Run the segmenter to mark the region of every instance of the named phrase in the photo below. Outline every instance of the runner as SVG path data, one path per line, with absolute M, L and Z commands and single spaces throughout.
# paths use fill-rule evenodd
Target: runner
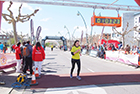
M 79 75 L 81 67 L 80 58 L 80 56 L 81 48 L 79 44 L 79 40 L 76 40 L 73 45 L 72 49 L 71 50 L 72 57 L 71 61 L 72 65 L 70 76 L 70 78 L 74 78 L 73 77 L 72 73 L 73 75 L 73 71 L 75 67 L 75 63 L 77 63 L 78 68 L 77 73 L 77 77 L 75 77 L 79 80 L 81 80 L 81 79 Z
M 45 53 L 43 48 L 40 43 L 41 42 L 37 42 L 34 48 L 33 47 L 32 58 L 33 60 L 35 65 L 35 69 L 38 68 L 39 74 L 40 76 L 41 74 L 42 62 L 45 58 Z
M 51 45 L 51 51 L 53 51 L 53 45 Z

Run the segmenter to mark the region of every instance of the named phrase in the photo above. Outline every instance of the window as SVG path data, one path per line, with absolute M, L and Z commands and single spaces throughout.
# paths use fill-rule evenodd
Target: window
M 112 33 L 112 37 L 115 37 L 115 33 Z

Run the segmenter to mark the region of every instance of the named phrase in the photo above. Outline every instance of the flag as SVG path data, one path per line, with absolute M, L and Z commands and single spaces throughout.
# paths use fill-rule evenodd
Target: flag
M 31 40 L 33 43 L 34 37 L 34 29 L 33 20 L 31 18 L 30 23 L 31 35 Z
M 37 29 L 36 34 L 36 41 L 38 41 L 40 34 L 41 30 L 41 26 L 40 25 Z
M 83 37 L 83 32 L 82 30 L 81 37 L 81 43 L 82 45 Z

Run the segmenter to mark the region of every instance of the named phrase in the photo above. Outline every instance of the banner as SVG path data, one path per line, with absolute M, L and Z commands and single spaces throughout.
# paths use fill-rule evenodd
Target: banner
M 36 41 L 38 41 L 40 34 L 41 30 L 41 26 L 40 25 L 37 29 L 36 34 Z
M 31 18 L 30 23 L 31 35 L 31 40 L 33 43 L 34 37 L 34 29 L 33 20 Z
M 2 13 L 2 9 L 4 1 L 0 1 L 0 32 L 1 30 L 1 21 Z
M 140 0 L 135 0 L 135 1 L 140 7 Z
M 15 54 L 10 54 L 6 53 L 8 54 L 0 54 L 0 70 L 5 69 L 16 66 L 17 61 L 16 63 L 16 61 Z

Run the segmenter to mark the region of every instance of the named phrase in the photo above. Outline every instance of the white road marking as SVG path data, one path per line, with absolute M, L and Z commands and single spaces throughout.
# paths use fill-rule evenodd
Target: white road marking
M 96 71 L 90 70 L 92 69 L 87 68 L 89 71 L 94 72 Z
M 89 85 L 87 86 L 80 86 L 72 87 L 68 87 L 64 88 L 66 87 L 62 88 L 48 88 L 44 94 L 67 94 L 71 92 L 74 94 L 81 94 L 77 92 L 83 92 L 85 94 L 85 93 L 92 94 L 107 94 L 105 90 L 95 85 Z

